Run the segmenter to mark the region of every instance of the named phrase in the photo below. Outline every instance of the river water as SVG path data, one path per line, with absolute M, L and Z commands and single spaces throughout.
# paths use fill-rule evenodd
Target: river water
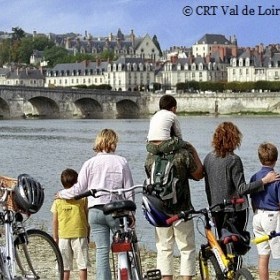
M 45 189 L 46 196 L 44 205 L 40 211 L 32 217 L 32 222 L 41 225 L 50 232 L 51 228 L 51 216 L 50 209 L 55 193 L 61 188 L 60 181 L 60 172 L 66 168 L 75 168 L 78 172 L 83 162 L 93 155 L 92 144 L 97 132 L 104 128 L 114 128 L 119 135 L 120 139 L 117 151 L 128 159 L 136 185 L 143 183 L 145 176 L 143 166 L 145 158 L 145 141 L 149 124 L 149 119 L 126 120 L 119 119 L 107 120 L 84 120 L 76 119 L 74 120 L 0 120 L 0 135 L 1 175 L 16 177 L 22 173 L 27 173 L 32 175 L 41 182 Z M 180 117 L 184 139 L 192 143 L 198 151 L 202 160 L 211 149 L 211 140 L 213 132 L 218 124 L 223 121 L 232 121 L 237 124 L 244 136 L 241 147 L 237 152 L 243 160 L 246 180 L 248 181 L 251 175 L 260 168 L 257 153 L 257 146 L 264 141 L 269 141 L 275 144 L 280 148 L 279 137 L 279 117 L 267 116 L 226 116 L 220 117 L 204 116 Z M 138 209 L 137 216 L 138 224 L 137 231 L 141 244 L 155 251 L 154 238 L 154 230 L 143 217 L 141 211 L 140 195 L 138 195 Z M 206 206 L 206 198 L 204 192 L 204 182 L 191 182 L 191 188 L 192 200 L 194 207 L 199 208 Z M 245 257 L 245 262 L 249 265 L 256 265 L 257 261 L 256 245 L 252 245 L 252 249 Z M 203 226 L 199 223 L 196 237 L 198 245 L 204 239 L 199 233 Z M 270 265 L 274 269 L 279 266 L 274 259 Z M 251 232 L 251 222 L 249 222 L 249 229 Z M 275 168 L 279 170 L 279 163 Z

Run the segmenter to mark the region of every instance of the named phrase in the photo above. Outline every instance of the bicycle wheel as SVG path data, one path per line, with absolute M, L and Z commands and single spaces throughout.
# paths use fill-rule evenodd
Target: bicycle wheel
M 36 229 L 31 229 L 26 231 L 28 243 L 22 241 L 18 236 L 15 240 L 15 245 L 17 265 L 17 273 L 24 277 L 23 279 L 59 279 L 59 280 L 63 279 L 63 262 L 61 254 L 59 248 L 57 244 L 49 234 L 43 231 Z M 32 272 L 31 266 L 34 268 Z M 29 261 L 28 259 L 27 255 L 29 256 Z M 33 275 L 35 271 L 36 275 Z
M 199 254 L 199 268 L 200 270 L 201 280 L 211 280 L 215 279 L 220 280 L 224 280 L 225 278 L 223 274 L 216 258 L 212 252 L 210 251 L 207 252 L 207 257 L 205 253 L 204 255 L 200 249 Z
M 238 280 L 246 279 L 249 280 L 253 280 L 254 278 L 251 273 L 247 268 L 240 268 L 242 269 L 238 269 L 236 272 L 235 278 L 233 279 Z
M 140 253 L 137 243 L 132 243 L 132 252 L 129 253 L 130 263 L 132 280 L 142 280 L 142 271 Z

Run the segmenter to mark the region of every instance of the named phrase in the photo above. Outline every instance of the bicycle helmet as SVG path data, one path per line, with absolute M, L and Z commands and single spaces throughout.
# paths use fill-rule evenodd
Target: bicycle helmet
M 18 176 L 18 182 L 14 190 L 14 199 L 20 210 L 27 214 L 33 214 L 39 211 L 39 210 L 43 204 L 44 200 L 44 190 L 39 182 L 37 181 L 29 175 L 27 174 L 22 174 Z
M 170 215 L 166 213 L 163 203 L 161 199 L 151 195 L 145 194 L 144 194 L 142 198 L 142 210 L 145 217 L 150 224 L 157 227 L 167 227 L 171 226 L 167 224 L 166 221 L 170 216 Z

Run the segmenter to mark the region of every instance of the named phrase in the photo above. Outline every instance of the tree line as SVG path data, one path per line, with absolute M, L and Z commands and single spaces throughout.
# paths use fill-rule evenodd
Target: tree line
M 258 91 L 262 90 L 263 91 L 280 92 L 280 81 L 267 81 L 245 82 L 228 82 L 224 81 L 218 82 L 205 82 L 189 81 L 184 83 L 179 83 L 175 86 L 177 91 L 186 92 L 207 91 L 218 92 L 223 92 L 227 91 L 236 92 L 250 92 L 255 90 Z
M 116 59 L 113 52 L 109 50 L 104 51 L 101 53 L 96 55 L 92 54 L 78 53 L 74 55 L 70 53 L 64 47 L 56 46 L 54 42 L 45 36 L 31 36 L 26 33 L 22 28 L 18 27 L 12 27 L 12 34 L 11 38 L 1 40 L 0 45 L 0 67 L 8 63 L 30 64 L 30 58 L 34 50 L 42 51 L 43 53 L 44 60 L 48 62 L 48 67 L 53 67 L 57 64 L 64 63 L 73 63 L 78 61 L 80 62 L 86 60 L 94 61 L 98 59 L 103 61 L 106 60 L 112 60 Z

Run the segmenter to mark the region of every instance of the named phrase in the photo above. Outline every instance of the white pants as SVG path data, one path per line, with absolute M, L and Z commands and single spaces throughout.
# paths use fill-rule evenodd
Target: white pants
M 271 230 L 272 231 L 280 232 L 280 212 L 278 211 L 257 210 L 253 218 L 253 230 L 255 237 L 264 236 L 262 235 L 270 234 Z M 260 255 L 268 255 L 272 254 L 272 257 L 276 259 L 280 258 L 280 237 L 275 237 L 268 241 L 263 242 L 258 244 L 257 247 L 259 256 Z
M 185 222 L 181 221 L 178 223 L 166 228 L 156 228 L 156 236 L 157 258 L 157 268 L 160 269 L 163 276 L 170 275 L 174 275 L 173 260 L 173 253 L 175 240 L 180 253 L 181 262 L 180 267 L 180 274 L 183 276 L 192 276 L 196 274 L 196 265 L 195 236 L 193 220 Z

